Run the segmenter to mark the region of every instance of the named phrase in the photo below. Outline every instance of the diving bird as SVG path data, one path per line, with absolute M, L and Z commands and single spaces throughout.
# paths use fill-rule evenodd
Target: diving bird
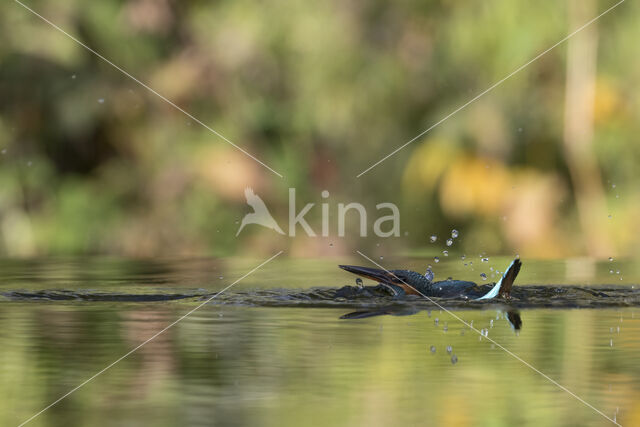
M 522 263 L 517 257 L 511 263 L 496 285 L 479 285 L 473 282 L 449 279 L 435 282 L 433 280 L 433 274 L 429 268 L 426 275 L 408 270 L 384 270 L 375 268 L 341 265 L 339 267 L 354 274 L 377 281 L 380 287 L 385 287 L 395 298 L 407 295 L 419 295 L 428 297 L 451 298 L 458 298 L 479 300 L 492 299 L 498 297 L 509 298 L 514 281 L 520 270 Z M 364 288 L 343 287 L 336 292 L 336 296 L 349 297 L 355 296 Z
M 263 200 L 257 195 L 254 192 L 251 188 L 247 187 L 245 190 L 245 197 L 248 205 L 253 208 L 254 212 L 246 214 L 242 220 L 240 227 L 236 234 L 237 237 L 246 224 L 257 224 L 274 230 L 281 234 L 285 234 L 271 215 Z

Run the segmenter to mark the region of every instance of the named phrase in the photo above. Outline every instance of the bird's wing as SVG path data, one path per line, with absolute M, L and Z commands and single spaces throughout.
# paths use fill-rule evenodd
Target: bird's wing
M 478 300 L 495 298 L 497 296 L 505 297 L 509 297 L 514 282 L 519 272 L 522 265 L 521 261 L 518 258 L 514 259 L 501 278 L 488 293 L 481 297 L 476 299 Z
M 347 265 L 339 265 L 340 268 L 357 275 L 374 280 L 385 285 L 394 285 L 400 287 L 408 294 L 418 294 L 417 290 L 414 289 L 405 273 L 401 270 L 388 271 L 380 269 Z M 406 274 L 411 273 L 407 271 Z

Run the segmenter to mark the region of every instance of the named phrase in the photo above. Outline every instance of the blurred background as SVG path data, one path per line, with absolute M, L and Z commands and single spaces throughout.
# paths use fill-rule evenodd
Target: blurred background
M 49 2 L 30 0 L 28 5 L 285 176 L 278 177 L 14 2 L 0 4 L 0 252 L 7 256 L 103 254 L 137 257 L 252 254 L 267 254 L 281 249 L 298 256 L 342 255 L 357 248 L 378 253 L 440 254 L 453 228 L 460 231 L 450 253 L 512 254 L 541 258 L 634 256 L 640 247 L 639 143 L 640 83 L 640 4 L 626 2 L 358 179 L 361 172 L 615 3 L 602 0 L 519 2 L 496 0 L 463 3 L 447 0 L 358 0 L 312 3 L 296 0 L 261 2 L 241 0 L 212 2 L 159 0 Z M 318 234 L 322 225 L 320 203 L 329 203 L 329 237 L 308 238 L 299 226 L 295 239 L 252 224 L 235 237 L 242 217 L 252 211 L 245 202 L 244 187 L 253 187 L 285 231 L 289 214 L 288 188 L 297 188 L 297 213 L 307 202 L 316 204 L 305 218 Z M 376 203 L 397 203 L 401 213 L 400 236 L 381 240 L 370 231 L 378 214 Z M 337 237 L 337 204 L 359 202 L 367 206 L 369 237 L 360 237 L 357 215 L 350 213 L 346 237 Z

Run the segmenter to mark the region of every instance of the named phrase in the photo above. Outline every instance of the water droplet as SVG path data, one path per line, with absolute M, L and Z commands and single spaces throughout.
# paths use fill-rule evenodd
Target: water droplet
M 453 240 L 451 239 L 447 239 L 446 244 L 447 246 L 451 246 L 453 244 Z
M 451 354 L 452 352 L 452 346 L 450 345 L 448 346 L 447 346 L 446 350 L 448 354 Z
M 434 277 L 434 274 L 430 267 L 428 267 L 425 273 L 425 278 L 429 281 L 433 281 Z
M 105 102 L 104 98 L 99 98 L 98 101 L 98 103 L 103 104 Z
M 614 260 L 614 258 L 612 257 L 610 257 L 608 258 L 609 262 L 613 262 Z
M 458 357 L 456 355 L 452 355 L 451 359 L 451 363 L 455 365 L 458 361 Z
M 355 281 L 357 286 L 359 287 L 363 287 L 363 282 L 361 278 L 356 278 Z
M 487 278 L 487 277 L 485 273 L 481 273 L 480 276 L 482 279 L 482 280 L 486 280 Z
M 443 250 L 443 254 L 446 258 L 448 255 L 448 251 L 447 250 Z
M 433 243 L 437 241 L 437 236 L 435 235 L 431 235 L 430 238 L 430 242 Z
M 436 348 L 433 344 L 431 347 L 430 345 L 430 349 L 431 353 L 435 354 L 436 350 Z
M 456 238 L 460 235 L 459 234 L 458 230 L 454 229 L 453 229 L 451 233 L 452 238 Z
M 437 263 L 440 261 L 439 258 L 440 257 L 434 257 L 434 262 Z

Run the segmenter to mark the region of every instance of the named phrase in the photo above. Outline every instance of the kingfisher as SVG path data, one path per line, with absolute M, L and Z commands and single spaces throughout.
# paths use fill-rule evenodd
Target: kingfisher
M 346 286 L 336 291 L 336 296 L 348 298 L 362 296 L 366 294 L 376 295 L 383 291 L 389 293 L 395 298 L 401 298 L 407 295 L 415 295 L 427 297 L 473 299 L 474 300 L 486 300 L 498 297 L 506 299 L 510 298 L 511 289 L 522 265 L 520 259 L 516 258 L 511 263 L 498 282 L 493 285 L 479 285 L 474 282 L 450 279 L 433 282 L 434 276 L 430 268 L 425 275 L 409 270 L 388 270 L 347 265 L 339 265 L 340 268 L 356 275 L 378 281 L 378 287 Z M 358 278 L 357 283 L 361 284 L 363 282 Z

